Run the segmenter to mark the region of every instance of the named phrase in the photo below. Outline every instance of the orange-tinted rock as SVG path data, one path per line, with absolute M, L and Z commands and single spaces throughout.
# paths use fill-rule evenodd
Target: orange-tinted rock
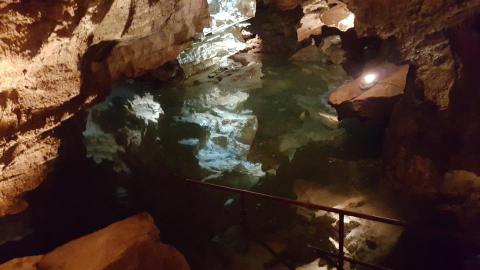
M 317 0 L 313 1 L 310 1 L 303 3 L 303 11 L 304 15 L 300 22 L 300 26 L 297 31 L 297 37 L 299 42 L 309 38 L 310 36 L 321 35 L 323 26 L 333 27 L 338 29 L 341 31 L 346 31 L 354 26 L 354 15 L 347 7 L 344 3 L 336 0 Z
M 37 270 L 36 263 L 44 256 L 40 255 L 38 256 L 33 256 L 15 259 L 12 260 L 0 265 L 0 270 L 14 270 L 12 269 L 19 270 Z
M 109 270 L 189 270 L 189 266 L 182 254 L 172 247 L 161 243 L 159 239 L 159 233 L 150 215 L 143 213 L 118 222 L 98 231 L 75 240 L 57 248 L 43 256 L 38 256 L 15 259 L 0 266 L 0 270 L 20 269 L 31 270 Z
M 35 188 L 42 182 L 58 155 L 60 140 L 53 135 L 57 127 L 80 111 L 93 105 L 109 92 L 111 81 L 118 79 L 138 76 L 176 58 L 179 52 L 189 45 L 193 36 L 209 23 L 207 0 L 131 0 L 97 1 L 66 0 L 62 1 L 7 1 L 0 4 L 0 134 L 0 216 L 17 213 L 27 206 L 21 199 L 22 194 Z
M 273 2 L 276 7 L 281 10 L 289 10 L 293 9 L 297 7 L 301 4 L 302 0 L 274 0 Z
M 394 104 L 404 93 L 409 65 L 398 66 L 388 63 L 382 63 L 382 64 L 371 66 L 365 69 L 363 74 L 374 74 L 378 76 L 378 82 L 370 88 L 366 89 L 361 88 L 362 80 L 362 76 L 352 81 L 346 83 L 333 92 L 329 98 L 329 102 L 337 111 L 339 120 L 347 118 L 355 118 L 366 119 L 384 122 L 389 119 L 390 114 Z

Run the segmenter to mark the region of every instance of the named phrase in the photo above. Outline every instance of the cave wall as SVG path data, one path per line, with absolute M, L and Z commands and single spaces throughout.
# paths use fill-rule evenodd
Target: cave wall
M 119 79 L 139 76 L 176 58 L 178 54 L 191 44 L 191 39 L 209 23 L 208 5 L 206 0 L 111 0 L 105 1 L 83 0 L 52 0 L 46 1 L 8 0 L 0 2 L 0 103 L 0 216 L 21 212 L 27 205 L 21 198 L 22 194 L 35 188 L 41 183 L 57 158 L 61 139 L 55 135 L 56 129 L 66 120 L 95 104 L 109 93 L 111 82 Z
M 409 0 L 397 1 L 375 0 L 348 0 L 348 6 L 356 15 L 355 28 L 359 36 L 378 36 L 384 39 L 393 38 L 402 61 L 411 63 L 412 67 L 409 75 L 410 81 L 407 86 L 406 93 L 395 107 L 387 130 L 384 148 L 384 166 L 385 182 L 412 194 L 432 195 L 428 197 L 446 199 L 449 208 L 460 210 L 466 207 L 470 210 L 478 209 L 478 200 L 480 192 L 480 142 L 479 109 L 480 101 L 478 80 L 473 73 L 478 75 L 480 55 L 479 51 L 480 45 L 478 18 L 480 11 L 480 0 L 459 1 L 449 0 Z M 463 211 L 454 211 L 463 215 L 468 215 Z

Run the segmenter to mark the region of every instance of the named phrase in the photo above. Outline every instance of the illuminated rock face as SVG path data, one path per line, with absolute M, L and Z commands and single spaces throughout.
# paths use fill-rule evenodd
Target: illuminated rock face
M 229 27 L 249 19 L 255 16 L 256 10 L 256 0 L 208 0 L 210 15 L 211 13 L 211 23 L 210 27 L 204 29 L 204 33 L 213 33 L 218 32 L 224 30 Z
M 300 26 L 297 30 L 297 38 L 299 42 L 307 39 L 311 36 L 317 36 L 322 34 L 322 27 L 325 26 L 337 28 L 341 31 L 346 31 L 349 29 L 353 28 L 355 16 L 347 7 L 343 1 L 335 0 L 308 0 L 304 1 L 298 0 L 273 0 L 272 2 L 274 6 L 283 11 L 294 9 L 301 6 L 304 15 L 301 19 Z
M 182 254 L 172 247 L 161 243 L 159 239 L 159 232 L 154 223 L 152 217 L 144 213 L 120 221 L 98 231 L 74 240 L 59 247 L 44 255 L 15 259 L 0 265 L 1 270 L 19 269 L 32 270 L 40 269 L 77 270 L 87 269 L 96 270 L 114 269 L 119 270 L 190 270 L 189 266 Z
M 398 66 L 388 63 L 381 63 L 367 66 L 361 76 L 354 80 L 346 83 L 333 92 L 329 98 L 329 102 L 337 111 L 339 120 L 350 118 L 357 118 L 382 122 L 387 123 L 394 105 L 404 93 L 407 74 L 409 69 L 409 65 Z M 362 89 L 363 80 L 369 80 L 370 85 L 367 89 Z
M 242 28 L 245 24 L 239 25 L 243 22 L 255 16 L 256 10 L 256 0 L 209 0 L 209 9 L 211 16 L 211 20 L 210 27 L 204 29 L 204 34 L 192 47 L 182 53 L 178 58 L 181 65 L 187 76 L 203 71 L 209 67 L 213 66 L 227 57 L 231 56 L 238 52 L 247 48 L 241 34 Z
M 300 26 L 297 31 L 297 35 L 298 41 L 302 41 L 314 35 L 321 35 L 323 26 L 333 27 L 338 29 L 341 31 L 346 31 L 354 27 L 354 22 L 355 16 L 347 7 L 343 2 L 335 0 L 314 0 L 312 1 L 305 1 L 302 5 L 304 15 L 300 22 Z
M 57 156 L 61 140 L 53 135 L 59 125 L 83 109 L 90 107 L 109 92 L 111 81 L 122 78 L 138 76 L 176 58 L 178 54 L 188 46 L 192 37 L 207 25 L 209 18 L 206 0 L 166 0 L 154 1 L 140 0 L 90 1 L 69 0 L 49 2 L 39 1 L 27 2 L 9 1 L 0 3 L 0 75 L 2 79 L 0 83 L 0 216 L 21 211 L 27 205 L 19 199 L 23 193 L 37 187 L 42 181 Z

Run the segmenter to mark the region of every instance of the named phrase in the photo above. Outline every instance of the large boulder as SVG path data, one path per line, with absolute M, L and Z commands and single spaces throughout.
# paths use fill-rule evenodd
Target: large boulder
M 0 99 L 0 216 L 17 213 L 27 207 L 21 198 L 22 194 L 35 188 L 42 182 L 58 155 L 61 140 L 54 135 L 58 126 L 78 113 L 96 103 L 109 92 L 112 81 L 127 77 L 139 76 L 172 60 L 191 43 L 191 39 L 209 23 L 208 5 L 206 0 L 118 0 L 110 1 L 66 0 L 62 1 L 1 1 L 0 6 Z
M 391 111 L 394 105 L 404 93 L 409 65 L 403 65 L 399 66 L 388 63 L 383 63 L 366 68 L 361 76 L 354 80 L 344 84 L 332 93 L 329 98 L 329 102 L 337 111 L 339 120 L 347 118 L 356 118 L 376 121 L 385 122 L 389 119 Z M 361 87 L 364 76 L 376 76 L 378 81 L 371 88 L 365 89 Z
M 143 213 L 118 222 L 98 231 L 67 243 L 44 255 L 15 259 L 0 265 L 0 270 L 20 269 L 25 270 L 86 270 L 165 270 L 190 270 L 188 264 L 182 254 L 172 247 L 161 243 L 159 239 L 159 233 L 150 215 Z

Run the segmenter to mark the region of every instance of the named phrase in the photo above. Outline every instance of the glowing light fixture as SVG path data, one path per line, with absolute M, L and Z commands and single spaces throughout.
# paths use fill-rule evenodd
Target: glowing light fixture
M 362 76 L 360 83 L 360 88 L 364 90 L 368 89 L 374 86 L 378 81 L 378 74 L 376 73 L 371 72 L 363 75 Z

